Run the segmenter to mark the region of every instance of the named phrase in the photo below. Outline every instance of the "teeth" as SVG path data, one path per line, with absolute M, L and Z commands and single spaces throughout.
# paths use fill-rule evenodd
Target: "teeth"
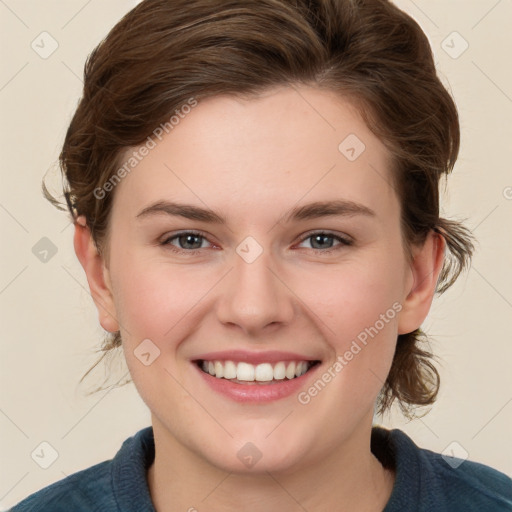
M 226 361 L 224 365 L 224 378 L 227 379 L 235 379 L 237 376 L 237 366 L 234 362 L 230 361 Z
M 216 377 L 221 378 L 223 377 L 224 373 L 224 369 L 222 364 L 218 361 L 217 360 L 214 364 L 214 369 L 215 373 L 214 373 Z
M 254 381 L 255 371 L 255 367 L 249 363 L 239 362 L 237 368 L 237 372 L 236 376 L 237 380 L 248 381 Z
M 288 362 L 279 362 L 273 365 L 269 363 L 262 363 L 257 365 L 253 365 L 245 362 L 236 363 L 232 361 L 201 361 L 201 367 L 204 372 L 209 374 L 218 378 L 231 379 L 236 379 L 240 381 L 255 382 L 269 382 L 273 380 L 293 379 L 306 373 L 310 367 L 308 361 Z
M 260 381 L 264 382 L 273 380 L 274 376 L 272 365 L 268 363 L 263 363 L 265 364 L 260 364 L 256 366 L 255 371 L 254 378 L 256 381 Z
M 294 362 L 290 362 L 286 368 L 285 374 L 286 378 L 291 379 L 293 379 L 295 376 L 295 366 L 296 366 Z
M 278 380 L 282 380 L 285 378 L 286 374 L 286 367 L 284 362 L 280 362 L 275 365 L 273 372 L 274 376 L 274 379 Z

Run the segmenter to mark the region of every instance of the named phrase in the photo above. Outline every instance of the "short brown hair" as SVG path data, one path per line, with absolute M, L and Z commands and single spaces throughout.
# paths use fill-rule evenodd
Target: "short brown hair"
M 120 165 L 120 156 L 126 148 L 139 145 L 191 97 L 197 99 L 225 94 L 251 97 L 268 88 L 283 85 L 304 84 L 335 92 L 353 101 L 369 128 L 387 147 L 393 158 L 393 183 L 401 204 L 402 232 L 406 248 L 421 243 L 432 230 L 445 237 L 448 251 L 438 285 L 439 294 L 447 289 L 469 263 L 473 249 L 471 234 L 462 224 L 439 217 L 439 181 L 452 170 L 458 154 L 460 138 L 457 109 L 451 97 L 437 76 L 428 40 L 416 21 L 386 0 L 145 0 L 123 17 L 91 54 L 85 65 L 83 95 L 68 129 L 60 157 L 61 168 L 66 182 L 64 193 L 72 216 L 84 215 L 99 253 L 107 254 L 112 193 L 98 200 L 93 192 L 106 184 Z M 422 331 L 418 330 L 398 337 L 396 351 L 390 372 L 379 397 L 379 411 L 384 412 L 396 398 L 406 414 L 410 414 L 414 406 L 432 404 L 438 392 L 440 378 Z M 101 349 L 103 357 L 122 343 L 118 332 L 107 336 Z M 47 199 L 60 206 L 42 184 Z

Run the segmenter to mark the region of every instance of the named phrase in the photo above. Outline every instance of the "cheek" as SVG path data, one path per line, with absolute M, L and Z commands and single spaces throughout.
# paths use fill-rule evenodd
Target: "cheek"
M 169 265 L 164 262 L 132 257 L 124 257 L 116 267 L 114 294 L 116 311 L 120 326 L 125 357 L 133 378 L 137 385 L 148 388 L 158 385 L 159 379 L 169 383 L 174 390 L 171 375 L 181 381 L 188 368 L 179 363 L 184 359 L 191 343 L 183 342 L 189 340 L 204 319 L 211 304 L 208 300 L 219 279 L 219 273 L 213 272 L 211 268 L 193 269 L 177 265 Z M 144 362 L 149 362 L 148 368 L 144 367 Z M 181 399 L 187 401 L 186 393 Z
M 298 400 L 312 416 L 319 418 L 330 418 L 328 430 L 334 437 L 337 432 L 353 430 L 365 414 L 370 414 L 374 408 L 376 399 L 385 383 L 394 355 L 398 331 L 398 316 L 402 307 L 395 294 L 393 289 L 375 291 L 373 287 L 358 281 L 358 286 L 351 288 L 349 281 L 344 289 L 348 294 L 341 299 L 339 293 L 331 295 L 331 302 L 326 301 L 324 305 L 329 309 L 329 314 L 324 317 L 328 327 L 323 328 L 324 338 L 330 346 L 332 356 L 313 382 L 299 394 Z
M 212 284 L 208 286 L 206 281 L 201 282 L 201 275 L 193 276 L 182 269 L 147 260 L 124 257 L 118 262 L 117 271 L 113 277 L 115 294 L 115 303 L 121 330 L 124 354 L 132 379 L 144 401 L 152 411 L 160 411 L 163 403 L 172 409 L 180 410 L 179 421 L 185 430 L 194 425 L 187 425 L 190 420 L 187 411 L 194 409 L 194 403 L 188 392 L 177 383 L 183 381 L 183 368 L 176 364 L 177 354 L 181 341 L 191 333 L 191 323 L 189 319 L 194 316 L 194 308 Z
M 282 278 L 293 291 L 289 298 L 290 302 L 298 297 L 303 316 L 323 331 L 331 346 L 338 353 L 344 352 L 351 341 L 376 323 L 401 297 L 403 274 L 399 255 L 390 251 L 375 250 L 361 257 L 339 264 L 321 264 L 304 266 L 299 270 L 282 267 Z M 139 258 L 127 254 L 119 255 L 112 273 L 116 311 L 125 342 L 133 346 L 148 337 L 159 345 L 165 342 L 166 352 L 171 348 L 173 339 L 180 339 L 178 333 L 184 329 L 199 310 L 203 311 L 207 301 L 212 309 L 215 305 L 208 301 L 216 294 L 208 296 L 219 280 L 220 270 L 205 266 L 192 268 Z M 395 322 L 388 322 L 384 331 L 391 330 Z
M 334 392 L 331 396 L 337 400 L 332 404 L 325 393 L 325 404 L 336 409 L 347 407 L 349 411 L 364 403 L 369 407 L 384 384 L 393 358 L 398 332 L 398 318 L 402 309 L 403 271 L 404 262 L 399 254 L 388 255 L 381 251 L 378 256 L 356 260 L 346 267 L 312 273 L 309 277 L 303 273 L 297 283 L 298 294 L 307 297 L 305 301 L 314 314 L 310 318 L 317 318 L 316 323 L 320 328 L 331 349 L 330 372 L 325 377 Z M 313 396 L 322 389 L 322 383 L 318 383 L 317 390 L 310 390 Z M 319 406 L 324 399 L 318 401 Z
M 201 290 L 198 289 L 199 276 L 192 276 L 180 269 L 148 261 L 138 261 L 125 258 L 119 263 L 115 277 L 114 295 L 116 310 L 118 317 L 123 329 L 129 333 L 129 337 L 135 335 L 150 338 L 160 339 L 184 318 L 186 314 L 200 298 Z
M 342 350 L 348 341 L 356 337 L 377 322 L 380 329 L 388 331 L 396 324 L 398 306 L 392 307 L 402 301 L 403 279 L 403 262 L 398 254 L 390 255 L 381 253 L 354 260 L 343 265 L 332 265 L 304 271 L 295 275 L 295 280 L 291 286 L 312 313 L 311 318 L 317 318 L 316 323 L 323 325 L 325 334 L 335 348 Z M 384 329 L 379 320 L 389 309 Z

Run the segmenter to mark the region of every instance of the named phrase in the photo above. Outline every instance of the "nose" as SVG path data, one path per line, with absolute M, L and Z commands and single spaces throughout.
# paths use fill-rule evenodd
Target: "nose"
M 249 262 L 245 260 L 236 253 L 233 257 L 233 267 L 224 280 L 217 303 L 217 317 L 223 324 L 237 327 L 249 336 L 256 336 L 264 331 L 274 329 L 279 325 L 286 325 L 292 321 L 294 314 L 294 296 L 292 292 L 286 285 L 286 281 L 280 273 L 277 266 L 273 263 L 268 251 L 264 251 L 255 261 Z

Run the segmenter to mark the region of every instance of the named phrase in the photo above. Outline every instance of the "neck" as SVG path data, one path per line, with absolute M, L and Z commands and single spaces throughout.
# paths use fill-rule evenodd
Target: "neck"
M 298 510 L 317 512 L 326 510 L 372 512 L 382 511 L 390 497 L 394 481 L 394 474 L 383 467 L 370 450 L 371 421 L 363 436 L 360 432 L 352 439 L 313 464 L 283 472 L 272 472 L 261 470 L 257 473 L 241 473 L 227 472 L 215 466 L 182 445 L 153 416 L 153 428 L 155 440 L 155 459 L 148 471 L 148 484 L 156 512 L 197 511 L 208 510 L 214 512 L 260 512 L 264 510 L 279 510 L 283 512 L 294 512 Z

